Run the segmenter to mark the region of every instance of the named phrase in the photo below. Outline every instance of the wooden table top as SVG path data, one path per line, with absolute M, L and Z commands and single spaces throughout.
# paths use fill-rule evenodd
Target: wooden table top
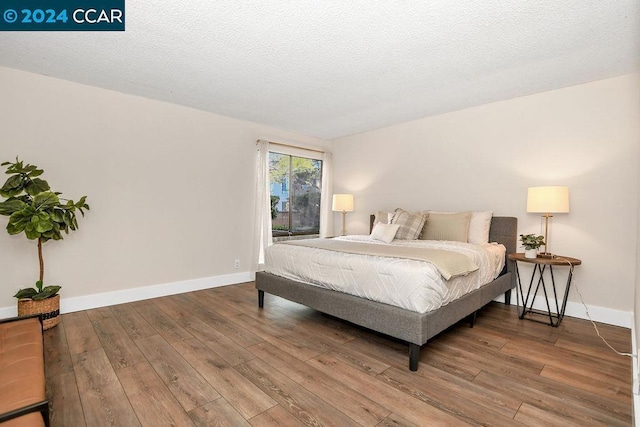
M 512 253 L 508 255 L 508 259 L 515 261 L 522 262 L 537 264 L 549 265 L 556 266 L 569 266 L 569 263 L 574 266 L 583 263 L 580 259 L 573 258 L 568 256 L 556 255 L 552 258 L 547 258 L 538 256 L 537 258 L 525 258 L 524 253 Z

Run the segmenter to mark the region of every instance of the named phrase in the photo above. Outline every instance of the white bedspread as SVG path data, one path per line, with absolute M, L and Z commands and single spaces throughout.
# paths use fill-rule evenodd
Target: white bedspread
M 385 303 L 413 311 L 423 313 L 434 310 L 491 281 L 498 276 L 504 265 L 506 248 L 502 245 L 494 244 L 477 245 L 452 241 L 402 240 L 394 240 L 391 245 L 420 247 L 449 250 L 465 254 L 471 258 L 480 269 L 466 276 L 458 277 L 445 281 L 432 264 L 420 261 L 398 258 L 387 258 L 330 251 L 322 249 L 282 244 L 274 244 L 266 250 L 265 271 L 283 277 Z M 338 239 L 385 244 L 371 239 L 367 236 L 345 236 Z

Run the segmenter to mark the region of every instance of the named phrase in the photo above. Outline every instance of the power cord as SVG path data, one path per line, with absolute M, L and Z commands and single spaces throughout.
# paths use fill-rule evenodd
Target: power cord
M 584 301 L 583 296 L 579 289 L 577 281 L 576 282 L 575 277 L 572 282 L 580 298 L 581 303 L 584 307 L 588 319 L 592 324 L 598 337 L 613 351 L 618 355 L 630 357 L 634 359 L 637 357 L 630 353 L 621 352 L 614 348 L 601 334 L 595 322 L 592 318 L 589 312 L 588 307 Z M 566 262 L 570 267 L 572 271 L 574 267 L 568 259 L 558 256 L 554 255 L 553 257 L 554 259 Z M 518 313 L 520 312 L 520 294 L 519 290 L 516 290 L 516 305 Z M 523 310 L 526 310 L 526 306 L 524 306 L 524 300 L 523 302 Z
M 577 282 L 574 277 L 573 283 L 576 290 L 580 298 L 580 300 L 585 309 L 585 311 L 589 321 L 591 322 L 595 330 L 598 337 L 613 351 L 617 354 L 623 356 L 627 356 L 633 358 L 637 357 L 630 353 L 621 352 L 616 349 L 601 335 L 596 323 L 592 318 L 590 314 L 587 306 L 584 301 L 583 296 L 579 289 Z M 568 259 L 558 256 L 554 256 L 555 259 L 563 261 L 569 264 L 570 268 L 573 269 L 573 265 Z

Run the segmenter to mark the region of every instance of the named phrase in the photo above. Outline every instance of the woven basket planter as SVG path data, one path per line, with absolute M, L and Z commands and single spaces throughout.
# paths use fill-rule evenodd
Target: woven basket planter
M 55 327 L 60 321 L 60 314 L 59 310 L 60 304 L 60 295 L 58 294 L 53 297 L 41 300 L 23 299 L 18 300 L 18 316 L 25 316 L 29 315 L 40 314 L 43 321 L 43 329 L 45 330 Z

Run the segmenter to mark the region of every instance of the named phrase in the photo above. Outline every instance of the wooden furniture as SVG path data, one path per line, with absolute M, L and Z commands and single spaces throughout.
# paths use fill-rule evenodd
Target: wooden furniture
M 36 315 L 34 316 L 13 318 L 0 320 L 0 423 L 2 427 L 17 426 L 49 426 L 49 409 L 45 394 L 44 347 L 43 340 L 43 326 L 41 318 Z
M 508 259 L 514 261 L 517 281 L 517 290 L 523 303 L 522 309 L 519 313 L 520 320 L 526 318 L 530 320 L 541 322 L 539 319 L 524 317 L 528 314 L 544 315 L 549 318 L 548 325 L 555 327 L 559 326 L 564 316 L 566 308 L 568 296 L 572 279 L 574 266 L 581 265 L 581 260 L 574 258 L 563 256 L 529 258 L 525 258 L 524 253 L 512 253 L 508 255 Z M 554 265 L 556 267 L 565 267 L 569 268 L 567 280 L 562 300 L 558 300 L 558 296 L 553 269 Z M 518 267 L 518 262 L 522 262 L 532 264 L 534 268 L 530 279 L 528 288 L 525 296 L 523 290 L 520 273 Z M 547 312 L 533 309 L 533 305 L 538 294 L 539 287 L 542 287 L 546 304 Z M 548 269 L 551 280 L 551 289 L 548 289 L 544 279 L 544 274 Z M 549 299 L 549 294 L 552 289 L 555 305 L 555 313 L 552 309 Z M 532 291 L 536 275 L 539 277 L 534 291 Z
M 264 296 L 265 292 L 299 303 L 339 318 L 407 342 L 409 346 L 409 370 L 417 371 L 421 347 L 431 338 L 450 326 L 469 316 L 473 322 L 475 312 L 501 294 L 505 293 L 505 302 L 509 305 L 511 290 L 514 286 L 512 263 L 505 262 L 505 267 L 498 278 L 436 310 L 425 313 L 419 313 L 382 303 L 288 279 L 265 272 L 257 272 L 255 283 L 258 294 L 258 306 L 264 308 Z M 517 244 L 517 217 L 494 217 L 491 222 L 490 241 L 504 244 L 507 249 L 507 253 L 514 252 Z

